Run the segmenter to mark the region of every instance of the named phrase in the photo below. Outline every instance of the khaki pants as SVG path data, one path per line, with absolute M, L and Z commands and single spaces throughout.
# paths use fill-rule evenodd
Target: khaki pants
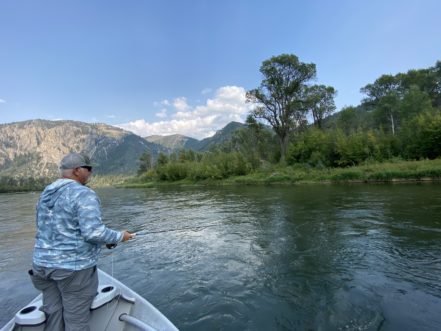
M 97 266 L 78 271 L 74 271 L 59 269 L 46 268 L 34 265 L 32 270 L 28 270 L 34 286 L 43 293 L 43 310 L 46 315 L 46 320 L 45 331 L 84 331 L 89 331 L 90 310 L 91 304 L 97 292 L 98 284 Z

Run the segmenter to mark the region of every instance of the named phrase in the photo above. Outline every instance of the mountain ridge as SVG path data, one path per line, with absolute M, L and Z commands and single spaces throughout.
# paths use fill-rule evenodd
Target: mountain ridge
M 59 121 L 53 121 L 37 119 L 0 125 L 0 175 L 15 177 L 58 177 L 58 163 L 62 156 L 70 152 L 81 152 L 91 156 L 96 164 L 95 168 L 98 174 L 110 174 L 135 173 L 139 157 L 144 151 L 148 150 L 156 156 L 162 149 L 159 145 L 153 144 L 132 133 L 116 127 L 101 123 L 87 123 L 67 120 Z
M 246 127 L 246 124 L 241 123 L 232 121 L 224 127 L 216 132 L 213 136 L 205 138 L 200 140 L 180 134 L 166 135 L 165 136 L 159 135 L 155 135 L 144 137 L 148 141 L 160 144 L 168 148 L 172 151 L 176 151 L 182 149 L 189 149 L 201 152 L 209 150 L 213 146 L 223 142 L 231 138 L 232 133 L 238 129 Z
M 94 164 L 94 172 L 101 175 L 121 174 L 134 175 L 139 167 L 139 158 L 143 153 L 149 152 L 155 160 L 160 152 L 169 154 L 180 149 L 192 149 L 196 151 L 205 151 L 217 144 L 229 139 L 235 130 L 246 125 L 236 122 L 231 122 L 213 136 L 200 141 L 196 139 L 177 134 L 168 139 L 168 145 L 153 142 L 121 128 L 102 123 L 90 123 L 68 120 L 53 121 L 40 119 L 33 119 L 25 121 L 0 124 L 0 176 L 16 178 L 32 177 L 37 178 L 43 177 L 50 178 L 58 177 L 58 164 L 60 159 L 69 152 L 81 152 L 90 156 Z M 153 138 L 158 140 L 165 139 L 157 136 Z

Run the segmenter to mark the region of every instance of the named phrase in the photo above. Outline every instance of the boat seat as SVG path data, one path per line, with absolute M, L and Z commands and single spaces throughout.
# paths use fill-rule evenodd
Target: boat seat
M 38 325 L 44 323 L 46 319 L 45 313 L 41 309 L 43 304 L 41 298 L 40 300 L 33 302 L 26 306 L 16 313 L 15 318 L 15 322 L 17 325 L 26 326 Z M 92 310 L 96 309 L 108 303 L 112 300 L 119 295 L 119 290 L 114 286 L 109 284 L 99 285 L 97 294 L 94 299 L 91 306 Z
M 126 324 L 118 318 L 123 314 L 130 314 L 135 302 L 135 299 L 128 298 L 121 293 L 121 290 L 114 285 L 106 285 L 108 284 L 98 286 L 98 292 L 91 306 L 91 318 L 89 324 L 90 330 L 97 331 L 122 331 L 126 330 Z
M 114 286 L 110 284 L 104 284 L 98 286 L 98 292 L 93 301 L 91 307 L 92 311 L 108 303 L 113 300 L 113 299 L 119 295 L 119 290 Z
M 37 301 L 33 302 L 28 305 L 20 310 L 20 311 L 16 313 L 15 318 L 15 324 L 22 326 L 30 326 L 39 325 L 44 323 L 46 319 L 45 313 L 41 309 L 43 303 L 41 299 Z

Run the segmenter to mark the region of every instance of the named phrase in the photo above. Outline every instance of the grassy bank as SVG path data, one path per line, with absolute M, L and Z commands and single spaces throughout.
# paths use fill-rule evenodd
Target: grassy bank
M 240 184 L 244 185 L 314 183 L 331 183 L 350 182 L 355 183 L 400 182 L 441 181 L 441 159 L 434 160 L 410 161 L 391 161 L 383 163 L 376 163 L 344 168 L 315 168 L 304 165 L 286 166 L 268 166 L 264 169 L 249 174 L 244 176 L 238 176 L 221 179 L 208 179 L 197 181 L 186 179 L 175 181 L 164 181 L 143 177 L 134 177 L 124 182 L 121 186 L 128 187 L 149 187 L 167 185 L 229 185 Z
M 183 179 L 175 181 L 165 181 L 143 176 L 139 177 L 129 177 L 124 175 L 104 176 L 92 176 L 89 186 L 93 188 L 108 187 L 118 187 L 145 188 L 161 186 L 192 185 L 210 186 L 221 185 L 268 185 L 273 184 L 288 185 L 300 183 L 377 183 L 441 181 L 441 159 L 434 160 L 410 161 L 391 161 L 383 163 L 376 163 L 344 168 L 316 168 L 305 165 L 286 166 L 274 165 L 269 165 L 259 170 L 243 176 L 237 176 L 220 179 L 206 179 L 197 181 L 189 179 Z M 17 183 L 3 181 L 3 187 L 0 182 L 0 193 L 9 192 L 41 191 L 46 183 L 42 180 L 35 182 L 22 181 L 21 185 L 13 185 Z
M 277 169 L 270 173 L 266 172 L 258 173 L 232 179 L 234 182 L 243 183 L 253 182 L 272 183 L 297 183 L 320 182 L 388 182 L 408 181 L 410 182 L 419 181 L 434 181 L 441 180 L 441 160 L 425 160 L 423 161 L 405 161 L 369 164 L 358 166 L 343 168 L 331 168 L 319 169 L 302 166 L 286 167 Z
M 128 181 L 131 177 L 127 175 L 107 175 L 109 176 L 101 175 L 92 175 L 87 185 L 92 188 L 110 187 L 114 186 L 118 186 L 123 184 Z

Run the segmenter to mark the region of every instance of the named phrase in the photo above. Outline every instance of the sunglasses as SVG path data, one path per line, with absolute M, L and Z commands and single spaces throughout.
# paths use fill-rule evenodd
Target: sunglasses
M 80 166 L 80 168 L 84 168 L 88 170 L 90 173 L 92 170 L 92 166 Z

